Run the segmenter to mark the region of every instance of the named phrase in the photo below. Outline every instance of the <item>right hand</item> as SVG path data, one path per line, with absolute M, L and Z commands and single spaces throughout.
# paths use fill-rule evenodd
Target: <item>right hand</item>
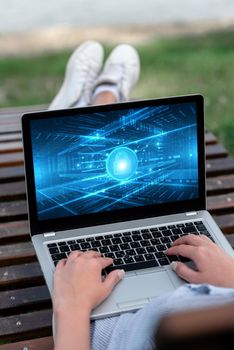
M 198 236 L 190 234 L 176 240 L 166 252 L 167 255 L 180 255 L 190 259 L 196 264 L 196 270 L 194 270 L 182 262 L 175 262 L 173 270 L 183 279 L 191 283 L 207 283 L 218 286 L 234 288 L 234 258 L 229 255 L 221 248 L 204 235 Z

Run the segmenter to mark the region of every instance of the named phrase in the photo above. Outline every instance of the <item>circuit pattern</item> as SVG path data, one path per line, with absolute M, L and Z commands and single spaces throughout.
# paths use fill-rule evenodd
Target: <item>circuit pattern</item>
M 167 105 L 111 111 L 103 113 L 81 114 L 70 116 L 31 121 L 31 127 L 34 171 L 36 192 L 37 210 L 39 220 L 107 211 L 191 199 L 198 197 L 197 123 L 196 106 L 193 102 L 181 104 Z M 117 166 L 119 171 L 126 171 L 130 163 L 132 167 L 127 176 L 114 176 L 110 170 Z M 124 148 L 130 150 L 125 156 L 116 155 L 111 164 L 110 154 Z

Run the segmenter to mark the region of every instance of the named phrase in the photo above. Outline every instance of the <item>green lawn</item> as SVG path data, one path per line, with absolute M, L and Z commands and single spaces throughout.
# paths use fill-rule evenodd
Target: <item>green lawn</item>
M 232 154 L 234 155 L 234 30 L 180 38 L 155 40 L 137 47 L 141 56 L 142 70 L 140 81 L 133 93 L 134 97 L 158 97 L 172 95 L 194 93 L 198 92 L 204 94 L 206 101 L 206 126 L 218 136 Z M 63 77 L 65 65 L 70 53 L 66 51 L 34 57 L 0 59 L 0 107 L 48 103 L 53 97 L 60 85 Z M 110 52 L 110 47 L 106 47 L 106 51 Z

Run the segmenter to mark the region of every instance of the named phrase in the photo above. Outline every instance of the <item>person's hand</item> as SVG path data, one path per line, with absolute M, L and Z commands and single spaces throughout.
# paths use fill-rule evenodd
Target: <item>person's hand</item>
M 194 270 L 185 264 L 178 261 L 172 263 L 172 267 L 178 276 L 191 283 L 209 283 L 218 286 L 234 288 L 234 258 L 227 254 L 226 252 L 204 235 L 198 236 L 191 234 L 178 238 L 166 252 L 167 255 L 179 255 L 191 259 L 195 264 L 197 270 Z
M 63 310 L 73 311 L 78 308 L 83 308 L 89 312 L 103 301 L 111 292 L 114 287 L 124 276 L 124 270 L 115 270 L 108 274 L 104 280 L 102 277 L 100 272 L 114 261 L 110 258 L 105 258 L 101 257 L 100 253 L 92 251 L 85 252 L 75 251 L 70 254 L 67 260 L 61 260 L 58 264 L 55 271 L 54 276 L 53 305 L 54 311 Z

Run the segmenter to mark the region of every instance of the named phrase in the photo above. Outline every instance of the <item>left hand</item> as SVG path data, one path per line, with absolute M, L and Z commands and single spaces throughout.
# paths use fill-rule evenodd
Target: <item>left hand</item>
M 124 270 L 115 270 L 108 274 L 106 278 L 103 281 L 101 274 L 102 269 L 103 269 L 112 263 L 113 259 L 101 257 L 100 253 L 93 251 L 84 252 L 76 251 L 70 254 L 67 260 L 61 260 L 58 264 L 55 271 L 54 276 L 53 305 L 54 311 L 67 310 L 71 312 L 78 308 L 89 312 L 104 300 L 109 295 L 116 284 L 124 277 Z

